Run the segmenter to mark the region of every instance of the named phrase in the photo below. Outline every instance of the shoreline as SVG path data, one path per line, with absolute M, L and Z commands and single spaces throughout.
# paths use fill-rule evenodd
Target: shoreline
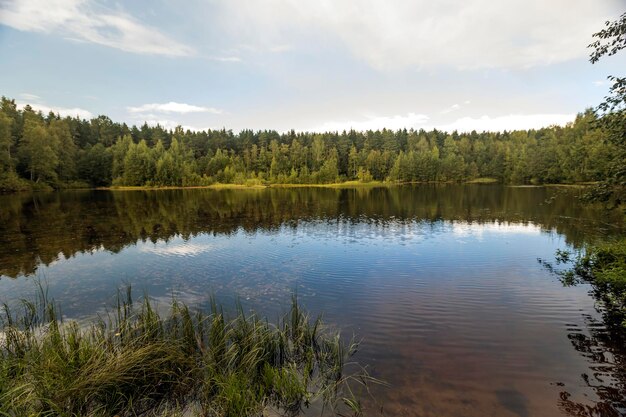
M 310 184 L 288 183 L 282 184 L 278 183 L 266 184 L 256 184 L 252 185 L 240 184 L 218 183 L 205 186 L 167 186 L 163 187 L 157 186 L 116 186 L 88 188 L 94 190 L 121 191 L 146 190 L 169 190 L 192 189 L 199 189 L 226 190 L 230 189 L 249 190 L 261 190 L 273 188 L 363 188 L 384 187 L 411 184 L 409 183 L 388 183 L 380 181 L 374 181 L 366 183 L 362 183 L 357 181 L 348 181 L 337 183 L 314 183 Z
M 443 181 L 421 182 L 416 181 L 408 182 L 394 182 L 380 181 L 362 182 L 354 180 L 332 183 L 281 183 L 259 184 L 250 185 L 242 184 L 219 183 L 203 186 L 115 186 L 84 188 L 88 190 L 126 191 L 143 190 L 170 190 L 193 189 L 206 189 L 219 190 L 223 189 L 258 190 L 278 188 L 375 188 L 390 187 L 412 185 L 500 185 L 505 187 L 522 188 L 558 187 L 577 188 L 584 188 L 598 184 L 589 182 L 579 183 L 529 184 L 504 184 L 494 179 L 478 179 L 460 182 L 450 181 Z
M 334 188 L 339 189 L 346 188 L 372 188 L 391 187 L 412 185 L 500 185 L 505 187 L 520 188 L 562 187 L 567 188 L 585 188 L 597 184 L 597 182 L 567 183 L 533 184 L 504 184 L 492 178 L 482 178 L 462 182 L 446 181 L 418 182 L 392 182 L 380 181 L 362 182 L 354 180 L 334 183 L 312 183 L 308 184 L 294 183 L 285 183 L 257 184 L 250 185 L 242 184 L 218 183 L 202 186 L 117 186 L 95 187 L 73 188 L 63 188 L 48 190 L 24 190 L 1 193 L 0 195 L 5 195 L 25 193 L 66 191 L 147 191 L 170 190 L 202 189 L 219 190 L 261 190 L 273 188 Z

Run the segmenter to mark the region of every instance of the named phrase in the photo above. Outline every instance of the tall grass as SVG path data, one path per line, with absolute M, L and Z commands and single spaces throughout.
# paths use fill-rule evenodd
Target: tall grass
M 115 310 L 86 326 L 80 326 L 74 321 L 64 322 L 55 303 L 50 301 L 44 289 L 36 301 L 23 301 L 14 312 L 5 304 L 1 315 L 0 354 L 0 416 L 160 416 L 167 415 L 230 416 L 297 415 L 312 405 L 334 414 L 360 414 L 362 410 L 355 389 L 366 389 L 371 380 L 363 370 L 349 376 L 345 372 L 348 361 L 356 351 L 357 343 L 343 343 L 339 335 L 328 330 L 319 319 L 313 320 L 302 310 L 295 296 L 288 313 L 274 325 L 254 314 L 245 314 L 241 307 L 233 319 L 228 319 L 213 299 L 209 311 L 194 310 L 174 299 L 168 313 L 161 316 L 147 297 L 135 303 L 129 287 L 126 292 L 120 292 Z

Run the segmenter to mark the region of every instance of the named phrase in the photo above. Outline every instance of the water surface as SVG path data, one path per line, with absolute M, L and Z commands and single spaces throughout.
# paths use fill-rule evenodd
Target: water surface
M 493 186 L 406 186 L 383 188 L 330 189 L 324 188 L 243 190 L 93 191 L 0 196 L 0 298 L 10 302 L 34 293 L 33 280 L 44 279 L 52 296 L 61 303 L 64 316 L 78 319 L 92 316 L 111 305 L 116 288 L 126 283 L 165 303 L 173 294 L 189 303 L 203 303 L 211 293 L 228 303 L 238 296 L 246 306 L 273 317 L 284 311 L 294 290 L 313 314 L 323 312 L 326 321 L 363 340 L 358 360 L 369 365 L 373 376 L 389 381 L 390 387 L 374 391 L 388 415 L 431 416 L 625 416 L 624 344 L 607 332 L 586 286 L 564 288 L 537 259 L 553 260 L 556 249 L 574 249 L 597 238 L 624 234 L 623 217 L 578 203 L 579 190 L 563 188 L 523 188 Z

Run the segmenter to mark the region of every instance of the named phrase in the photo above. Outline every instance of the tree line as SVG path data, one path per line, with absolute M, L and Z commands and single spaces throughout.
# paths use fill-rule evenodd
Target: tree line
M 2 97 L 0 109 L 0 189 L 6 190 L 122 185 L 127 186 L 199 186 L 217 183 L 248 184 L 290 183 L 303 184 L 349 181 L 436 182 L 459 182 L 488 178 L 507 184 L 571 183 L 604 180 L 610 173 L 617 145 L 607 139 L 595 112 L 588 109 L 567 126 L 553 126 L 535 130 L 492 132 L 449 133 L 438 130 L 394 130 L 326 132 L 288 132 L 244 130 L 238 133 L 226 130 L 189 131 L 178 127 L 170 131 L 160 126 L 129 126 L 101 116 L 88 120 L 37 112 L 29 106 L 19 109 L 14 100 Z

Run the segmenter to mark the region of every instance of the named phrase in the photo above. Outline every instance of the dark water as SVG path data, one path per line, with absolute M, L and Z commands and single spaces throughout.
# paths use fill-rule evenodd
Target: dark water
M 183 190 L 166 191 L 72 192 L 0 197 L 0 299 L 10 302 L 33 293 L 35 278 L 46 280 L 50 294 L 61 304 L 65 316 L 78 319 L 91 316 L 111 305 L 116 288 L 127 283 L 165 303 L 173 294 L 191 303 L 203 303 L 211 293 L 228 302 L 239 296 L 245 305 L 274 317 L 286 308 L 291 293 L 296 291 L 310 312 L 323 313 L 326 321 L 364 340 L 357 359 L 369 365 L 372 375 L 387 381 L 391 387 L 374 389 L 387 415 L 436 416 L 626 416 L 626 359 L 623 342 L 607 331 L 586 286 L 564 288 L 537 259 L 553 260 L 556 249 L 575 249 L 594 239 L 624 234 L 623 217 L 578 203 L 579 190 L 560 188 L 515 188 L 495 186 L 405 186 L 392 188 L 356 189 Z

